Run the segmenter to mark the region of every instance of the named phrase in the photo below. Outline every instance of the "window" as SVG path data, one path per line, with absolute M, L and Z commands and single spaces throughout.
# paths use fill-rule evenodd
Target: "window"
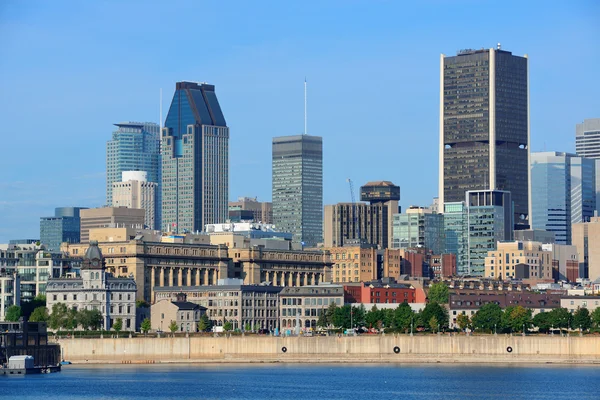
M 66 301 L 67 300 L 67 296 L 65 293 L 63 296 L 63 301 Z

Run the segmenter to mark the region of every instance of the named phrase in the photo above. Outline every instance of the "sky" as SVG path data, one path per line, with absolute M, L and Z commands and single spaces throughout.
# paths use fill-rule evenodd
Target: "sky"
M 0 243 L 22 238 L 39 238 L 39 217 L 54 215 L 54 207 L 73 206 L 98 207 L 105 203 L 106 144 L 119 121 L 159 121 L 161 88 L 164 119 L 177 81 L 186 80 L 213 83 L 230 130 L 230 199 L 248 195 L 267 202 L 271 197 L 271 138 L 304 132 L 304 78 L 308 81 L 308 133 L 324 137 L 324 204 L 351 201 L 347 178 L 351 178 L 356 188 L 371 180 L 390 180 L 401 187 L 401 206 L 430 205 L 438 190 L 439 86 L 439 54 L 454 55 L 462 48 L 494 48 L 500 42 L 504 50 L 529 57 L 531 134 L 531 151 L 575 151 L 575 125 L 587 118 L 600 118 L 600 1 L 385 1 L 381 0 L 299 1 L 33 1 L 2 0 L 0 8 Z

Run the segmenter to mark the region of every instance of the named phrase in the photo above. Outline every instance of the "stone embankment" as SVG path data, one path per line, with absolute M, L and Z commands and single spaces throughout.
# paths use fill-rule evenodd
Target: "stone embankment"
M 522 336 L 493 335 L 465 336 L 431 335 L 426 336 L 387 335 L 383 336 L 329 337 L 271 337 L 267 336 L 223 337 L 192 337 L 73 339 L 59 339 L 62 350 L 63 359 L 78 363 L 103 363 L 148 364 L 172 362 L 308 362 L 314 363 L 355 362 L 390 363 L 394 362 L 491 363 L 543 363 L 600 364 L 600 337 Z

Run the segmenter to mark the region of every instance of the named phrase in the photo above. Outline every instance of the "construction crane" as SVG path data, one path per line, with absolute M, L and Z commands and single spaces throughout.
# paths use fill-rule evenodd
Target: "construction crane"
M 352 211 L 352 219 L 354 230 L 354 239 L 356 239 L 360 240 L 360 229 L 357 222 L 356 201 L 355 203 L 354 186 L 352 181 L 349 177 L 347 181 L 349 184 L 351 197 Z

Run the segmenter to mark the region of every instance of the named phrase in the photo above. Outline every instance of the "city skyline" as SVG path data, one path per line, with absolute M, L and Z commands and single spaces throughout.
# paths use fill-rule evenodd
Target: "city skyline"
M 324 204 L 349 201 L 346 178 L 359 183 L 382 179 L 393 181 L 402 188 L 402 205 L 428 205 L 437 193 L 439 54 L 453 55 L 460 48 L 494 47 L 497 41 L 515 54 L 530 55 L 531 151 L 575 152 L 575 125 L 598 116 L 597 81 L 594 68 L 600 58 L 596 39 L 600 35 L 592 17 L 599 7 L 593 2 L 549 7 L 537 2 L 525 4 L 509 21 L 478 18 L 496 9 L 493 5 L 479 5 L 459 10 L 472 24 L 450 31 L 452 17 L 460 15 L 454 6 L 431 2 L 436 6 L 357 3 L 340 9 L 340 2 L 317 7 L 299 7 L 293 17 L 281 8 L 237 4 L 240 15 L 233 15 L 231 23 L 241 25 L 205 44 L 214 54 L 213 60 L 197 56 L 182 64 L 172 57 L 156 57 L 150 52 L 171 42 L 169 28 L 137 35 L 125 21 L 130 12 L 147 19 L 172 16 L 177 10 L 164 7 L 141 9 L 135 6 L 81 4 L 71 10 L 58 5 L 6 3 L 0 6 L 0 26 L 3 60 L 20 59 L 19 63 L 0 62 L 0 106 L 5 116 L 5 132 L 19 132 L 4 135 L 6 149 L 27 148 L 27 153 L 9 150 L 0 161 L 0 167 L 9 172 L 0 182 L 0 244 L 13 238 L 38 237 L 40 217 L 50 215 L 55 207 L 75 206 L 96 207 L 105 203 L 105 147 L 114 121 L 159 121 L 159 89 L 164 89 L 163 107 L 166 111 L 171 84 L 184 78 L 215 83 L 231 129 L 229 201 L 241 196 L 257 196 L 265 202 L 271 199 L 270 142 L 272 137 L 303 132 L 303 77 L 308 77 L 308 133 L 324 137 Z M 210 31 L 225 8 L 209 4 L 202 10 L 215 18 L 200 30 Z M 557 59 L 555 52 L 565 47 L 580 55 L 577 61 Z M 268 124 L 256 123 L 261 110 L 269 110 Z M 367 28 L 358 26 L 363 17 L 380 22 Z M 81 102 L 80 89 L 84 84 L 93 95 Z M 431 18 L 412 22 L 411 17 L 426 12 Z M 298 22 L 304 19 L 317 27 L 308 31 Z M 376 161 L 381 165 L 376 170 L 359 167 Z M 357 90 L 367 102 L 350 101 Z M 354 120 L 352 115 L 373 115 L 377 118 Z M 52 131 L 39 134 L 40 121 Z M 97 16 L 90 19 L 73 17 L 75 13 Z M 377 140 L 347 140 L 366 135 Z M 255 14 L 257 26 L 244 21 Z M 109 47 L 122 35 L 122 46 Z M 192 4 L 179 4 L 186 11 L 193 11 Z M 333 18 L 326 30 L 319 25 Z M 262 20 L 272 21 L 271 25 L 259 26 Z M 47 60 L 43 63 L 35 62 L 40 56 Z M 26 95 L 36 89 L 36 98 Z M 422 166 L 415 175 L 413 165 Z M 344 31 L 343 40 L 335 33 Z

